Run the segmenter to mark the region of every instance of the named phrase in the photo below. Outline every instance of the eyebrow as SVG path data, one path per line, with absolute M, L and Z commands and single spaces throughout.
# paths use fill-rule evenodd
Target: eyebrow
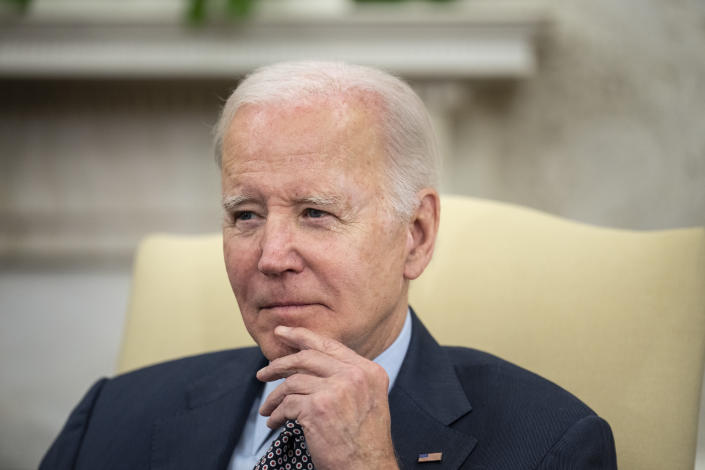
M 313 205 L 321 207 L 328 207 L 340 205 L 342 199 L 338 196 L 332 195 L 311 195 L 295 199 L 294 202 L 297 205 Z M 223 208 L 227 211 L 233 211 L 243 204 L 254 201 L 255 197 L 248 194 L 237 194 L 239 195 L 228 196 L 223 198 Z
M 313 205 L 326 207 L 326 206 L 330 207 L 331 206 L 339 205 L 341 201 L 340 197 L 332 195 L 313 195 L 300 198 L 294 201 L 299 205 Z
M 254 197 L 248 194 L 241 194 L 237 195 L 224 197 L 222 202 L 223 208 L 227 211 L 233 211 L 239 206 L 247 202 L 254 200 Z

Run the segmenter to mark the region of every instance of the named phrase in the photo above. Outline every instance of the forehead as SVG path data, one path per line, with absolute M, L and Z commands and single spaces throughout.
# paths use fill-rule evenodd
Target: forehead
M 364 96 L 334 96 L 306 100 L 302 102 L 253 104 L 243 105 L 235 114 L 224 136 L 223 147 L 224 163 L 238 166 L 292 159 L 303 160 L 313 166 L 334 164 L 342 168 L 378 165 L 384 156 L 384 144 L 380 126 L 380 109 L 375 100 Z

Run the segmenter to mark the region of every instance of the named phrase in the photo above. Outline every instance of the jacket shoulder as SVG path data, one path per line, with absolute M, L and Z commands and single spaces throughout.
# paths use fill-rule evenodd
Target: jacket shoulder
M 212 352 L 173 360 L 149 366 L 119 375 L 106 381 L 97 404 L 100 411 L 112 413 L 113 409 L 122 409 L 121 414 L 131 411 L 142 417 L 146 415 L 158 415 L 187 406 L 187 392 L 202 379 L 214 376 L 226 369 L 235 375 L 244 378 L 249 376 L 245 371 L 255 370 L 263 358 L 257 347 Z M 243 373 L 239 374 L 236 369 L 241 369 Z
M 188 383 L 202 376 L 211 374 L 226 364 L 236 361 L 246 364 L 250 364 L 255 361 L 259 361 L 263 358 L 258 347 L 249 347 L 247 348 L 231 349 L 206 353 L 175 359 L 144 367 L 118 375 L 108 381 L 111 386 L 120 386 L 147 381 L 152 383 L 155 379 Z
M 588 469 L 597 468 L 611 469 L 616 468 L 613 438 L 608 424 L 576 396 L 554 383 L 528 370 L 491 354 L 469 348 L 453 347 L 443 347 L 472 406 L 472 410 L 455 425 L 471 434 L 481 436 L 483 445 L 478 445 L 474 457 L 478 461 L 492 462 L 492 468 L 568 468 L 560 465 L 571 462 L 572 468 Z M 596 467 L 588 462 L 599 462 Z
M 262 363 L 263 357 L 256 347 L 203 354 L 165 362 L 122 374 L 110 379 L 102 379 L 93 386 L 71 414 L 65 426 L 43 460 L 41 468 L 63 469 L 74 468 L 148 468 L 153 427 L 157 419 L 181 413 L 188 408 L 188 391 L 205 379 L 218 376 L 219 371 L 231 372 L 231 381 L 247 380 L 247 376 Z
M 474 349 L 461 347 L 447 347 L 443 347 L 455 369 L 464 389 L 470 393 L 471 403 L 477 404 L 480 399 L 502 396 L 504 407 L 510 407 L 524 405 L 529 408 L 552 409 L 559 407 L 570 411 L 577 420 L 581 417 L 594 414 L 592 410 L 578 398 L 560 386 L 537 374 L 492 354 Z

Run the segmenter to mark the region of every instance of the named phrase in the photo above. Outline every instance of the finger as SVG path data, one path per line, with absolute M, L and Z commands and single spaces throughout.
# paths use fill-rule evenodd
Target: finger
M 346 365 L 346 364 L 324 353 L 314 350 L 307 350 L 298 351 L 299 352 L 278 358 L 272 361 L 266 366 L 259 370 L 256 375 L 259 381 L 267 382 L 289 377 L 295 374 L 307 374 L 322 377 L 327 377 L 334 374 Z
M 293 420 L 298 419 L 299 415 L 301 412 L 304 396 L 292 394 L 293 395 L 287 395 L 277 408 L 274 409 L 266 423 L 270 429 L 277 429 L 282 426 L 288 420 Z
M 306 350 L 310 349 L 322 352 L 344 362 L 348 362 L 355 363 L 360 357 L 357 353 L 340 342 L 328 337 L 324 336 L 302 327 L 288 327 L 281 325 L 275 328 L 274 333 L 283 342 L 290 346 L 300 350 Z
M 270 416 L 273 411 L 278 407 L 287 396 L 292 395 L 309 395 L 320 389 L 323 384 L 323 379 L 303 374 L 297 374 L 288 378 L 281 384 L 274 389 L 266 399 L 259 409 L 259 413 L 263 416 Z

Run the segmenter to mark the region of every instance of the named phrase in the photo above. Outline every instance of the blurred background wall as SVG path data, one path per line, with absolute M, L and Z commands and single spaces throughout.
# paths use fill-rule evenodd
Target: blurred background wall
M 131 254 L 142 235 L 156 231 L 195 233 L 220 230 L 218 173 L 211 152 L 210 131 L 223 100 L 249 66 L 292 55 L 284 44 L 309 32 L 313 44 L 327 37 L 340 49 L 322 49 L 313 57 L 354 59 L 393 70 L 411 80 L 432 111 L 445 154 L 442 191 L 514 202 L 590 223 L 630 229 L 658 229 L 705 224 L 705 2 L 694 0 L 583 0 L 464 2 L 435 6 L 437 15 L 411 8 L 371 13 L 347 2 L 265 1 L 260 12 L 235 24 L 183 25 L 183 2 L 165 0 L 69 2 L 33 2 L 23 16 L 4 10 L 0 34 L 0 374 L 0 469 L 33 469 L 82 393 L 97 377 L 113 374 L 129 289 Z M 705 469 L 705 447 L 701 433 L 698 469 Z M 418 53 L 419 36 L 436 49 Z M 230 53 L 237 53 L 239 68 L 227 66 Z M 370 31 L 371 17 L 388 26 Z M 224 54 L 208 63 L 209 50 Z M 253 34 L 259 53 L 249 54 Z M 152 47 L 153 59 L 139 53 Z M 433 62 L 439 51 L 446 62 Z M 449 14 L 442 9 L 464 7 Z

